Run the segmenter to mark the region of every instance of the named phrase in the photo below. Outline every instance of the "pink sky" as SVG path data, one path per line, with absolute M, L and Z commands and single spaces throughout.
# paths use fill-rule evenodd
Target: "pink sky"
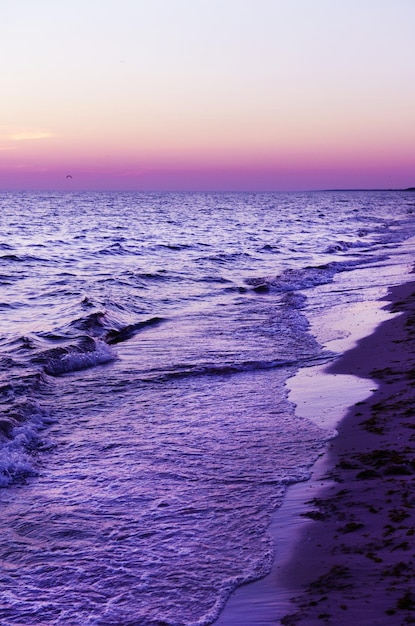
M 48 0 L 16 0 L 2 9 L 1 47 L 7 66 L 2 78 L 2 115 L 0 119 L 0 189 L 289 190 L 328 188 L 401 188 L 415 185 L 415 43 L 412 31 L 415 20 L 415 3 L 411 0 L 350 0 L 346 3 L 334 3 L 330 0 L 169 0 L 92 0 L 86 4 L 75 0 L 68 6 Z

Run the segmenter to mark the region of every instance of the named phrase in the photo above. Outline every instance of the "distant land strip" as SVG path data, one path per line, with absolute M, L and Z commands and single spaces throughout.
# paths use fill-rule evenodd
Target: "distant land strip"
M 335 192 L 349 192 L 368 191 L 377 192 L 375 191 L 383 192 L 387 191 L 398 192 L 415 192 L 415 187 L 410 187 L 406 188 L 383 188 L 385 189 L 379 188 L 358 188 L 354 189 L 350 188 L 343 188 L 323 189 L 320 191 Z

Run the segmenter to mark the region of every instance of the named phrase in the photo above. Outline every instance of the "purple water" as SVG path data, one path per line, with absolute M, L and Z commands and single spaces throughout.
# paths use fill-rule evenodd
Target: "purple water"
M 84 193 L 1 193 L 0 282 L 0 402 L 1 593 L 0 619 L 3 624 L 193 626 L 213 623 L 234 587 L 266 574 L 275 555 L 267 530 L 272 512 L 281 504 L 287 485 L 307 478 L 309 468 L 333 433 L 297 416 L 287 397 L 286 381 L 300 368 L 335 359 L 310 333 L 308 320 L 334 305 L 375 297 L 389 282 L 392 267 L 405 265 L 405 242 L 414 235 L 414 194 L 394 192 L 335 192 L 300 194 L 144 194 Z

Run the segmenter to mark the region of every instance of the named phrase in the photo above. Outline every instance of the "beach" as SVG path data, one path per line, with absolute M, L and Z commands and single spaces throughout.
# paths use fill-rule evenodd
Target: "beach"
M 352 375 L 369 382 L 373 389 L 367 399 L 352 404 L 338 427 L 338 436 L 329 443 L 327 453 L 314 465 L 311 481 L 290 486 L 285 502 L 275 516 L 271 530 L 279 559 L 268 577 L 256 584 L 256 599 L 254 585 L 241 588 L 230 602 L 218 624 L 281 624 L 285 626 L 300 624 L 408 624 L 415 623 L 415 596 L 412 583 L 415 565 L 413 536 L 415 531 L 415 498 L 413 492 L 415 468 L 414 444 L 415 308 L 415 283 L 409 283 L 389 289 L 386 308 L 393 315 L 326 369 L 326 375 L 345 377 Z

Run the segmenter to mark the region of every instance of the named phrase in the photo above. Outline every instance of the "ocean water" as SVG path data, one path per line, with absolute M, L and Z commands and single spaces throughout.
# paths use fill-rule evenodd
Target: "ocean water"
M 415 195 L 408 192 L 333 192 L 252 194 L 34 193 L 0 193 L 0 405 L 0 591 L 0 622 L 5 625 L 200 626 L 214 622 L 234 587 L 267 574 L 275 555 L 268 531 L 271 515 L 279 507 L 289 484 L 307 479 L 310 468 L 334 432 L 298 415 L 287 397 L 287 381 L 300 369 L 337 358 L 311 334 L 309 321 L 337 305 L 379 298 L 388 285 L 404 279 L 414 260 L 411 240 L 415 235 Z

